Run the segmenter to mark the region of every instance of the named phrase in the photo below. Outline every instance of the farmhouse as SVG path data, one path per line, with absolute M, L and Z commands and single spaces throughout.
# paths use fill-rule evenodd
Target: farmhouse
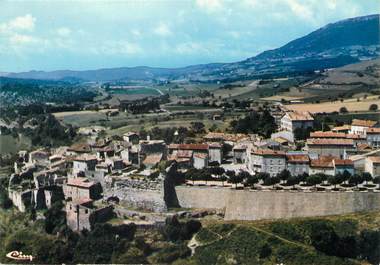
M 123 140 L 130 143 L 134 144 L 138 144 L 140 139 L 139 134 L 135 132 L 128 132 L 123 135 Z

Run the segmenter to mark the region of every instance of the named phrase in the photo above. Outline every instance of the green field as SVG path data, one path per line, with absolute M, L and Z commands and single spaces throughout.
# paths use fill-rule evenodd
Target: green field
M 15 138 L 10 135 L 0 135 L 0 154 L 10 153 L 13 154 L 17 153 L 20 150 L 26 149 L 30 149 L 31 147 L 31 140 L 27 137 L 21 135 L 20 137 L 16 138 Z
M 118 94 L 135 95 L 151 95 L 156 96 L 161 94 L 155 89 L 153 88 L 148 88 L 144 87 L 146 88 L 137 88 L 119 89 L 113 89 L 108 91 L 112 94 Z

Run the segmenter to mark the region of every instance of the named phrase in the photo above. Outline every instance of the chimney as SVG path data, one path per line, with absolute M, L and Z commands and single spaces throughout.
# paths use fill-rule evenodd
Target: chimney
M 147 141 L 150 141 L 150 135 L 147 135 Z

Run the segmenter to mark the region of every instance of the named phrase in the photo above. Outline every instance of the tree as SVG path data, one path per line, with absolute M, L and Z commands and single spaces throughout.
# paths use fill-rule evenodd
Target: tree
M 343 113 L 348 113 L 348 111 L 346 107 L 341 107 L 339 111 L 340 113 L 345 114 Z
M 298 176 L 290 176 L 292 177 L 288 178 L 287 183 L 287 185 L 292 185 L 293 187 L 293 189 L 295 189 L 295 185 L 297 185 L 300 181 Z
M 196 133 L 204 133 L 204 131 L 205 125 L 201 122 L 192 122 L 191 125 L 191 129 Z
M 344 170 L 342 174 L 339 174 L 341 178 L 342 182 L 347 182 L 351 176 L 351 173 L 349 171 L 345 170 Z
M 315 187 L 319 184 L 321 183 L 321 179 L 320 176 L 316 175 L 313 175 L 309 176 L 306 180 L 307 184 L 310 185 L 314 186 Z
M 338 175 L 340 174 L 334 176 L 330 176 L 328 179 L 328 182 L 332 185 L 334 185 L 334 189 L 336 189 L 338 184 L 341 184 L 342 182 L 342 178 Z
M 270 174 L 266 172 L 261 172 L 257 174 L 258 179 L 263 181 L 264 183 L 266 179 L 270 178 Z
M 307 179 L 309 176 L 310 175 L 306 172 L 305 172 L 302 174 L 298 175 L 298 178 L 300 183 L 304 183 Z
M 227 181 L 227 178 L 224 174 L 220 176 L 219 179 L 221 182 L 222 180 L 222 186 L 224 186 L 224 182 Z
M 373 178 L 373 183 L 377 184 L 379 187 L 380 181 L 380 176 L 377 176 Z
M 285 169 L 281 171 L 277 176 L 280 180 L 284 182 L 288 180 L 291 176 L 291 174 L 289 170 Z
M 255 183 L 256 185 L 259 181 L 258 177 L 257 176 L 249 175 L 249 176 L 246 180 L 247 185 L 253 189 L 255 188 Z
M 367 185 L 368 183 L 368 181 L 372 181 L 373 179 L 371 174 L 367 172 L 363 172 L 362 176 L 362 180 L 366 182 Z
M 369 108 L 370 111 L 377 111 L 378 109 L 378 105 L 376 104 L 371 104 Z
M 270 177 L 264 180 L 264 184 L 267 185 L 272 185 L 273 188 L 275 188 L 275 185 L 279 183 L 280 183 L 280 179 L 276 176 L 274 177 Z
M 245 171 L 240 171 L 238 174 L 242 181 L 242 182 L 245 181 L 251 176 L 249 172 Z
M 231 172 L 234 172 L 233 174 L 229 173 L 230 172 L 232 171 L 227 171 L 230 175 L 229 174 L 229 179 L 228 181 L 233 184 L 235 184 L 235 188 L 237 189 L 237 184 L 241 183 L 243 180 L 243 178 L 241 174 L 237 174 L 233 171 Z
M 350 184 L 355 184 L 353 185 L 358 186 L 361 182 L 362 184 L 363 179 L 362 176 L 358 175 L 359 174 L 355 174 L 351 176 L 348 181 L 349 181 Z

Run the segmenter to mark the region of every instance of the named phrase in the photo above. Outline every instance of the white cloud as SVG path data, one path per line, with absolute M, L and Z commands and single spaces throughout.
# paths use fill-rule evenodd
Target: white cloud
M 302 4 L 297 0 L 286 0 L 285 2 L 289 7 L 293 13 L 293 14 L 302 19 L 310 21 L 314 21 L 314 15 L 310 8 L 307 4 L 303 3 Z
M 30 44 L 37 43 L 38 41 L 38 39 L 34 37 L 29 35 L 19 34 L 16 33 L 11 36 L 10 36 L 9 40 L 11 44 L 17 45 Z
M 0 32 L 3 33 L 11 33 L 15 31 L 32 31 L 34 30 L 36 18 L 29 14 L 24 15 L 26 16 L 20 16 L 10 20 L 8 22 L 2 23 L 0 25 Z
M 209 50 L 201 44 L 196 42 L 184 42 L 186 43 L 181 43 L 176 46 L 175 51 L 176 53 L 181 54 L 194 54 L 205 53 L 209 53 Z
M 173 34 L 168 25 L 162 22 L 154 29 L 154 33 L 160 36 L 165 37 L 169 36 Z
M 223 5 L 221 1 L 222 0 L 196 0 L 196 3 L 198 7 L 207 12 L 212 12 L 220 9 L 224 6 Z
M 136 29 L 132 29 L 131 32 L 131 34 L 135 37 L 141 37 L 141 35 L 142 35 L 140 30 Z
M 57 34 L 62 37 L 66 37 L 70 35 L 71 34 L 71 30 L 69 28 L 65 27 L 61 27 L 57 29 Z
M 94 46 L 89 48 L 89 51 L 96 54 L 117 55 L 132 55 L 141 54 L 143 51 L 142 47 L 138 44 L 127 41 L 121 40 L 119 41 L 108 41 L 99 45 Z

